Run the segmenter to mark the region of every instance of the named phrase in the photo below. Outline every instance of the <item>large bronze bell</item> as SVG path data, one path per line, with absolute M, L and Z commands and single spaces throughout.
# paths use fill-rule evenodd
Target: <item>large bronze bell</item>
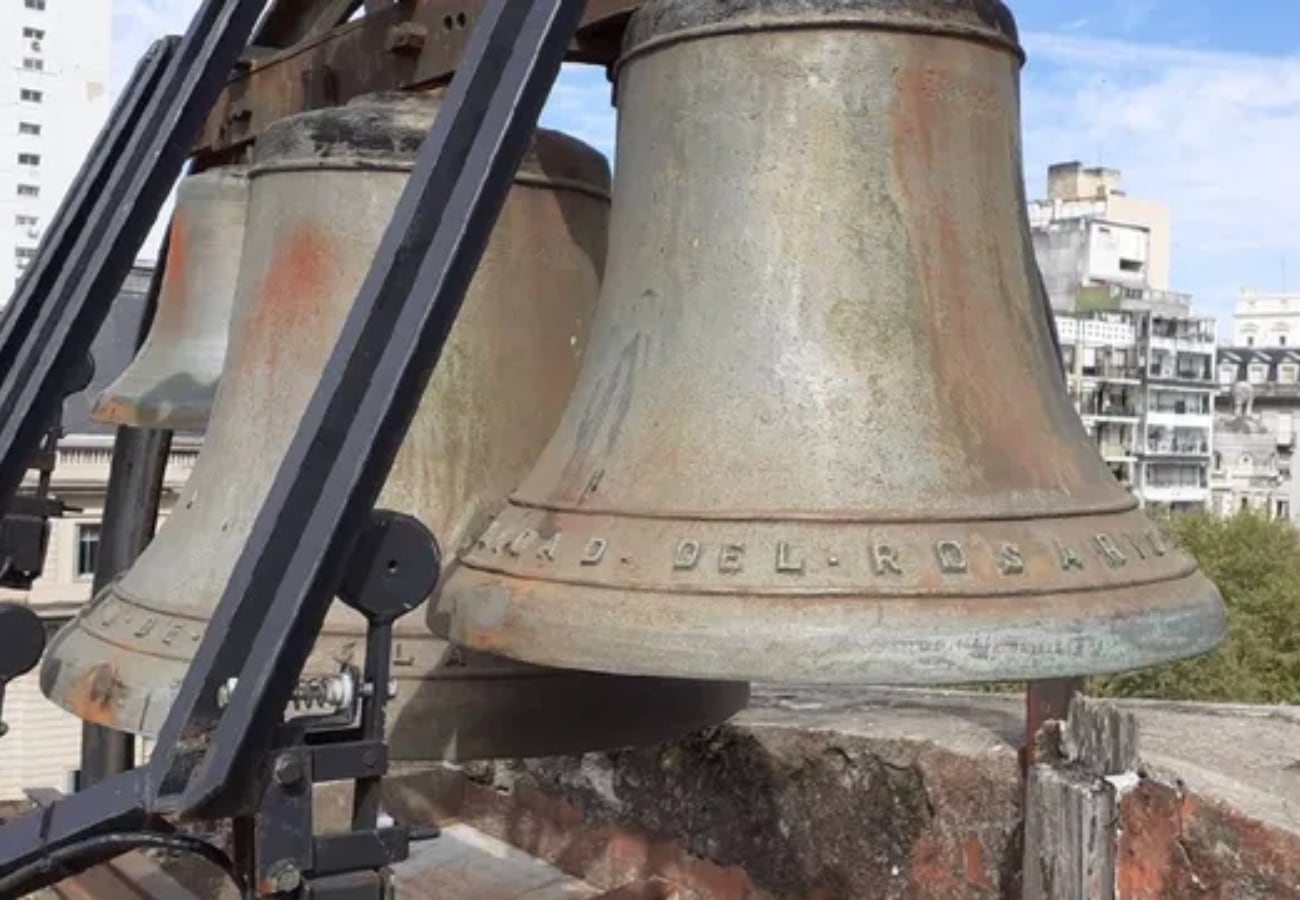
M 186 178 L 178 185 L 175 212 L 171 226 L 167 262 L 158 308 L 146 340 L 128 368 L 98 396 L 92 415 L 101 421 L 147 428 L 198 431 L 205 427 L 223 367 L 244 233 L 248 196 L 247 170 L 233 166 L 213 169 Z
M 651 0 L 632 19 L 617 76 L 619 132 L 609 261 L 590 348 L 562 423 L 535 466 L 444 588 L 433 626 L 472 647 L 542 664 L 621 673 L 815 682 L 923 683 L 1041 678 L 1135 668 L 1208 651 L 1224 636 L 1225 612 L 1216 590 L 1140 511 L 1098 458 L 1066 397 L 1027 228 L 1018 126 L 1018 70 L 1023 60 L 1012 15 L 996 0 L 732 0 L 726 4 Z
M 364 97 L 344 107 L 308 113 L 275 124 L 260 137 L 250 173 L 251 196 L 229 355 L 200 458 L 170 518 L 138 562 L 57 636 L 42 668 L 42 686 L 50 698 L 85 719 L 150 735 L 159 729 L 340 331 L 438 106 L 434 95 Z M 462 539 L 479 533 L 554 430 L 586 347 L 605 253 L 609 175 L 604 157 L 570 137 L 539 131 L 503 210 L 453 332 L 380 498 L 380 507 L 414 513 L 430 526 L 451 562 Z M 429 759 L 552 754 L 656 740 L 727 718 L 747 700 L 747 685 L 621 677 L 541 669 L 452 647 L 428 634 L 421 613 L 399 621 L 392 660 L 398 695 L 388 708 L 394 759 Z M 305 670 L 324 675 L 362 662 L 365 625 L 358 614 L 336 602 Z

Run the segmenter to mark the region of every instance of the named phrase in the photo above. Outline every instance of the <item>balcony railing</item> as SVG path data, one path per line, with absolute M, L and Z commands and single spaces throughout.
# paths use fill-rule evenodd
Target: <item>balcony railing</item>
M 1182 441 L 1149 441 L 1147 445 L 1147 452 L 1152 453 L 1175 455 L 1209 455 L 1209 447 L 1208 442 Z

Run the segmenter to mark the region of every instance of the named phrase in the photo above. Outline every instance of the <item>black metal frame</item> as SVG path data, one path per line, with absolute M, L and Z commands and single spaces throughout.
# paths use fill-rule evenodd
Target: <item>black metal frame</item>
M 147 826 L 154 815 L 171 813 L 194 817 L 252 817 L 274 799 L 276 754 L 306 745 L 301 731 L 282 725 L 284 712 L 330 603 L 344 586 L 349 568 L 373 569 L 358 538 L 373 524 L 373 506 L 442 349 L 583 11 L 583 0 L 492 0 L 475 27 L 464 57 L 326 368 L 273 483 L 145 769 L 118 775 L 0 830 L 0 874 L 95 835 Z M 0 353 L 6 380 L 0 383 L 0 411 L 34 409 L 45 384 L 103 316 L 91 300 L 127 269 L 145 223 L 143 215 L 120 214 L 86 231 L 67 263 L 79 277 L 76 295 L 41 332 L 53 342 L 34 364 Z M 171 68 L 186 72 L 185 92 L 168 86 L 136 128 L 164 121 L 172 138 L 183 123 L 196 123 L 215 97 L 214 83 L 241 48 L 260 2 L 209 0 L 200 11 Z M 120 203 L 141 210 L 158 200 L 179 172 L 184 146 L 148 141 L 159 157 L 128 181 L 112 180 L 95 212 Z M 386 839 L 373 827 L 349 844 L 367 869 L 404 854 L 404 832 Z M 0 426 L 0 498 L 11 495 L 10 456 L 29 436 L 20 424 Z M 368 675 L 378 676 L 388 660 L 383 624 L 372 618 L 367 657 Z M 366 769 L 353 824 L 373 822 L 375 768 Z M 337 896 L 367 896 L 356 880 L 336 872 Z M 25 371 L 39 386 L 15 404 L 13 378 Z M 193 52 L 208 27 L 224 33 L 203 42 L 206 59 Z M 218 697 L 230 678 L 237 678 L 224 709 Z M 382 729 L 382 712 L 366 719 L 366 730 Z M 136 151 L 147 138 L 137 132 L 129 145 Z M 417 581 L 421 576 L 419 551 L 412 551 Z M 377 698 L 386 696 L 386 684 L 371 684 Z

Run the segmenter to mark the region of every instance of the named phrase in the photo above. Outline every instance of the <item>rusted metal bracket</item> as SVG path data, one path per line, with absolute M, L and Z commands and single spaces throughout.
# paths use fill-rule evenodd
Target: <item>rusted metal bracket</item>
M 1068 718 L 1072 701 L 1076 694 L 1081 694 L 1085 686 L 1085 678 L 1065 678 L 1030 682 L 1027 687 L 1026 700 L 1025 743 L 1021 751 L 1022 771 L 1026 772 L 1036 761 L 1036 742 L 1043 725 L 1050 720 L 1064 721 Z
M 301 5 L 296 19 L 284 2 L 269 13 L 256 42 L 263 49 L 300 33 L 302 37 L 291 46 L 249 60 L 221 94 L 193 151 L 203 164 L 235 158 L 271 122 L 302 111 L 341 104 L 358 95 L 382 91 L 423 89 L 446 84 L 461 60 L 471 30 L 481 16 L 486 0 L 413 0 L 381 7 L 362 18 L 321 31 L 319 27 L 346 17 L 361 4 L 353 0 L 349 3 L 314 2 Z M 565 57 L 570 61 L 609 66 L 616 60 L 627 19 L 642 0 L 588 0 L 581 26 Z

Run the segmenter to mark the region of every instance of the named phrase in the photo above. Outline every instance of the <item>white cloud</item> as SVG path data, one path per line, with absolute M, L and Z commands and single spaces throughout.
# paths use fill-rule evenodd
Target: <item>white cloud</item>
M 1025 74 L 1024 114 L 1026 157 L 1031 194 L 1040 193 L 1047 163 L 1075 158 L 1122 169 L 1130 194 L 1167 203 L 1172 208 L 1174 236 L 1173 287 L 1194 292 L 1199 309 L 1223 316 L 1230 313 L 1232 297 L 1241 286 L 1279 289 L 1284 261 L 1289 259 L 1300 288 L 1300 170 L 1293 162 L 1300 143 L 1300 57 L 1275 58 L 1031 33 L 1025 37 L 1031 60 Z

